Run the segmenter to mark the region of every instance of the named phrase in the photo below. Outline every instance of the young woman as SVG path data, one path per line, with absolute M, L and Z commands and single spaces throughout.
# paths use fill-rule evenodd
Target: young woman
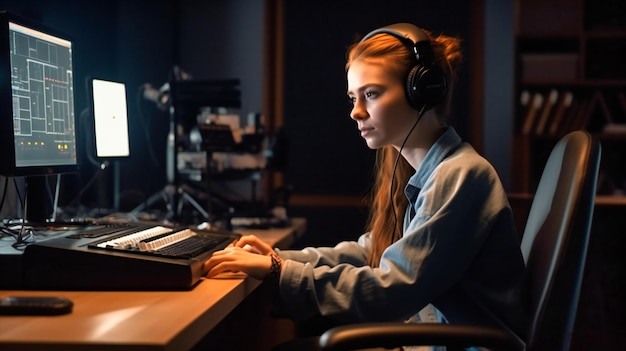
M 308 248 L 301 250 L 274 250 L 253 236 L 242 237 L 234 246 L 213 255 L 205 264 L 209 277 L 228 271 L 242 271 L 260 279 L 275 279 L 279 290 L 276 309 L 298 320 L 324 316 L 345 322 L 406 321 L 444 322 L 496 326 L 506 329 L 523 340 L 525 327 L 523 303 L 523 285 L 524 265 L 507 196 L 493 167 L 468 144 L 463 142 L 453 128 L 446 124 L 451 98 L 450 90 L 461 56 L 459 39 L 442 35 L 436 36 L 411 24 L 401 23 L 378 29 L 370 33 L 348 50 L 346 67 L 349 99 L 354 104 L 350 115 L 368 146 L 377 150 L 377 175 L 367 233 L 356 242 L 343 242 L 332 248 Z

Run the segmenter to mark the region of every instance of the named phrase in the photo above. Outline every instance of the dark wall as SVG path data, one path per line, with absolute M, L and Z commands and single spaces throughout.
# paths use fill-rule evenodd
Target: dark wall
M 184 0 L 179 2 L 180 6 L 179 40 L 177 48 L 180 65 L 198 78 L 213 79 L 225 79 L 238 78 L 241 82 L 242 104 L 241 113 L 244 117 L 249 113 L 262 111 L 262 96 L 264 27 L 264 0 L 206 0 L 202 1 L 192 0 Z

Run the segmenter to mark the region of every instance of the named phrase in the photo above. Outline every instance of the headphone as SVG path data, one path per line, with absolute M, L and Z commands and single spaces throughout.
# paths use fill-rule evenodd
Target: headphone
M 362 38 L 362 42 L 378 34 L 388 34 L 397 38 L 408 47 L 411 52 L 414 53 L 416 60 L 416 65 L 410 70 L 405 82 L 405 92 L 410 105 L 419 111 L 425 112 L 441 102 L 447 94 L 448 90 L 448 84 L 447 79 L 441 68 L 436 65 L 434 61 L 434 53 L 429 38 L 423 30 L 416 26 L 409 23 L 398 23 L 373 30 Z

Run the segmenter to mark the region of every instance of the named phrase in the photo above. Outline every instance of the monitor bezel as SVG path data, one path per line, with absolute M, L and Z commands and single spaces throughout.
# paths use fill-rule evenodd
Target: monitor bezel
M 74 51 L 76 42 L 72 36 L 64 32 L 41 23 L 18 15 L 9 11 L 0 11 L 0 48 L 6 48 L 0 52 L 0 148 L 2 152 L 2 160 L 0 164 L 0 175 L 9 177 L 46 175 L 72 173 L 78 172 L 80 168 L 79 153 L 79 119 L 76 113 L 76 96 L 75 91 L 76 87 Z M 11 73 L 11 61 L 9 47 L 10 43 L 9 36 L 9 22 L 71 42 L 72 76 L 72 84 L 74 95 L 72 100 L 74 115 L 74 163 L 44 164 L 28 166 L 16 166 L 15 142 L 13 118 L 13 107 Z

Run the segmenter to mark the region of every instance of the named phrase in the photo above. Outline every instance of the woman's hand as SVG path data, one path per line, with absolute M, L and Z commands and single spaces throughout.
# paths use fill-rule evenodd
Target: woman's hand
M 241 247 L 237 243 L 236 245 L 214 253 L 204 264 L 204 268 L 206 272 L 206 276 L 210 278 L 224 272 L 243 272 L 257 279 L 263 280 L 269 272 L 272 262 L 271 256 L 251 252 Z M 258 246 L 249 244 L 243 244 L 253 248 Z M 272 253 L 273 251 L 270 247 L 266 245 Z
M 238 247 L 250 252 L 255 253 L 262 255 L 269 255 L 276 254 L 272 247 L 257 237 L 253 235 L 247 235 L 241 237 L 233 246 Z

